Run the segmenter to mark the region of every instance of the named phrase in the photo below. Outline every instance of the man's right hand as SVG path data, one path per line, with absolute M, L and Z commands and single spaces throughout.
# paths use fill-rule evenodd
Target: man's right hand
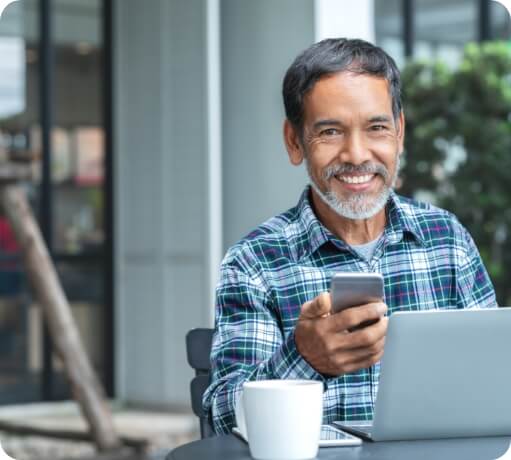
M 295 330 L 295 341 L 298 351 L 315 370 L 323 375 L 338 376 L 369 367 L 379 361 L 383 355 L 384 345 L 388 322 L 388 318 L 384 317 L 388 307 L 382 302 L 363 305 L 346 309 L 338 313 L 331 314 L 331 298 L 329 293 L 323 293 L 303 305 Z M 352 329 L 361 324 L 372 320 L 377 320 L 377 322 L 362 329 Z

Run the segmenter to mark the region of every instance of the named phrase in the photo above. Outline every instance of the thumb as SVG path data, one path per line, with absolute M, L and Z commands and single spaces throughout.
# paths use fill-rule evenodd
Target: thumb
M 312 300 L 307 302 L 302 305 L 301 311 L 299 319 L 315 319 L 329 315 L 331 311 L 331 301 L 329 292 L 324 292 Z

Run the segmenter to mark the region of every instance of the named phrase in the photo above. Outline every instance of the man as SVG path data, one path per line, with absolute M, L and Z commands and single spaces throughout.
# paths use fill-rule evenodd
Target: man
M 291 164 L 298 165 L 305 161 L 310 180 L 296 207 L 267 221 L 229 250 L 222 264 L 220 282 L 217 290 L 216 327 L 212 352 L 212 382 L 203 399 L 217 433 L 229 432 L 234 424 L 234 407 L 245 380 L 313 378 L 324 382 L 324 421 L 371 419 L 379 378 L 379 362 L 382 357 L 389 314 L 399 310 L 413 310 L 496 307 L 494 290 L 472 239 L 454 216 L 443 210 L 400 197 L 393 192 L 403 148 L 405 122 L 400 99 L 400 77 L 394 61 L 381 49 L 361 40 L 327 39 L 312 46 L 297 57 L 284 78 L 283 95 L 287 118 L 284 124 L 284 138 Z M 334 272 L 381 272 L 385 281 L 385 302 L 362 305 L 331 315 L 330 278 Z M 378 320 L 361 329 L 352 329 L 367 320 Z

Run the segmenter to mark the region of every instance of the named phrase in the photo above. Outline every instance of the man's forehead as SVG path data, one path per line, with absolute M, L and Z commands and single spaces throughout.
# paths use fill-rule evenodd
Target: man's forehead
M 364 73 L 357 73 L 349 71 L 334 73 L 320 78 L 306 95 L 304 100 L 305 112 L 330 109 L 342 109 L 344 105 L 348 108 L 356 108 L 360 110 L 366 108 L 371 112 L 373 107 L 384 113 L 392 113 L 392 100 L 389 83 L 385 78 Z

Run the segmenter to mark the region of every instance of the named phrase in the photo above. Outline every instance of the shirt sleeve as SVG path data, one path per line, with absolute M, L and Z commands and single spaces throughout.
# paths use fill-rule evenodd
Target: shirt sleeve
M 238 267 L 224 266 L 221 270 L 220 282 L 217 288 L 215 330 L 211 355 L 211 383 L 204 395 L 203 406 L 213 424 L 215 432 L 219 434 L 229 432 L 235 424 L 234 407 L 245 381 L 269 379 L 311 379 L 324 381 L 323 377 L 310 366 L 296 350 L 293 331 L 285 337 L 280 326 L 278 310 L 271 302 L 269 291 L 257 276 L 250 276 Z
M 462 243 L 462 249 L 459 253 L 459 259 L 456 264 L 457 276 L 457 308 L 494 308 L 498 306 L 493 286 L 476 246 L 472 238 L 466 229 L 459 224 L 459 238 Z

